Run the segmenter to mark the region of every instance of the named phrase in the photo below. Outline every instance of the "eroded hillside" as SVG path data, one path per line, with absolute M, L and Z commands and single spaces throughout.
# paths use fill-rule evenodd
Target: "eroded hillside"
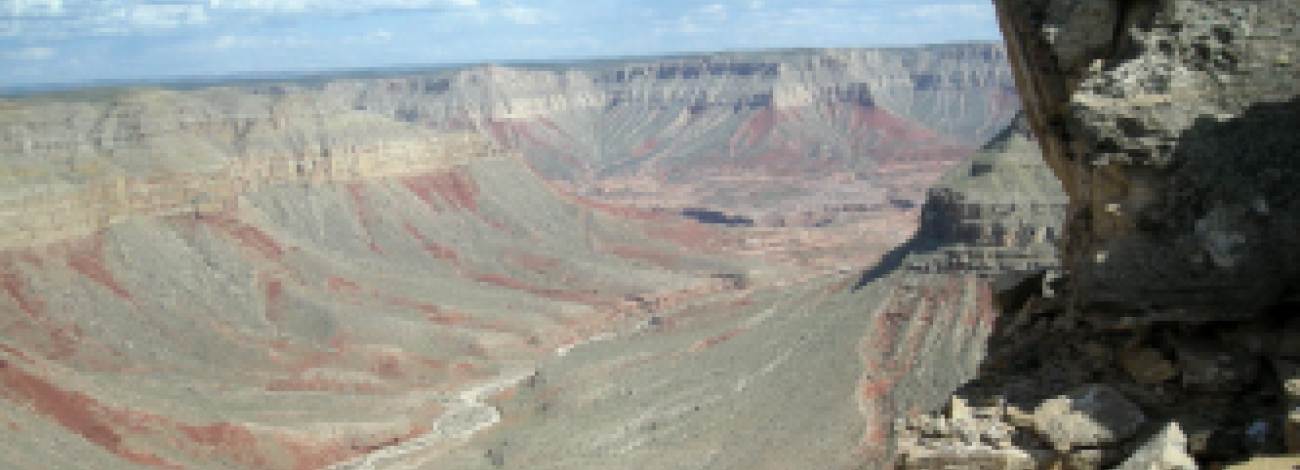
M 1051 262 L 1043 247 L 1056 231 L 1057 200 L 1032 184 L 1046 174 L 1027 156 L 1023 133 L 998 131 L 1016 111 L 997 45 L 869 51 L 828 51 L 576 67 L 569 71 L 481 68 L 454 72 L 446 83 L 428 77 L 192 91 L 120 90 L 81 100 L 42 97 L 5 102 L 0 112 L 4 165 L 0 238 L 0 426 L 7 427 L 0 466 L 19 469 L 128 469 L 667 468 L 704 463 L 711 468 L 876 468 L 892 461 L 890 422 L 932 407 L 975 371 L 995 315 L 988 277 Z M 674 215 L 675 196 L 734 217 L 765 206 L 780 218 L 745 228 L 706 224 Z M 931 198 L 924 230 L 914 235 L 926 187 L 995 133 L 980 163 L 959 168 Z M 1008 200 L 985 190 L 1009 181 L 976 168 L 1008 169 L 1029 186 Z M 830 214 L 833 231 L 811 232 L 784 204 Z M 874 269 L 831 274 L 799 266 L 818 256 L 846 266 L 882 261 Z M 717 190 L 749 191 L 757 185 L 794 195 L 723 200 Z M 607 189 L 637 178 L 664 183 L 640 196 Z M 975 254 L 980 268 L 934 260 Z M 804 252 L 831 247 L 810 257 L 763 255 Z M 1011 214 L 1014 224 L 984 219 Z
M 1005 53 L 1000 44 L 955 44 L 908 48 L 807 50 L 721 54 L 653 60 L 617 60 L 548 67 L 487 66 L 425 75 L 365 80 L 338 80 L 314 87 L 348 107 L 374 112 L 438 129 L 473 132 L 522 153 L 531 165 L 566 191 L 604 202 L 676 213 L 717 212 L 716 218 L 752 226 L 748 251 L 784 261 L 826 266 L 863 266 L 910 235 L 927 188 L 941 175 L 1005 127 L 1019 107 Z

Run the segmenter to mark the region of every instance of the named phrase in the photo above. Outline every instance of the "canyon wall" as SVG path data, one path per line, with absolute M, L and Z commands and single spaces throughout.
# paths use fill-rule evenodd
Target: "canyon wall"
M 885 205 L 887 195 L 919 204 L 925 188 L 937 175 L 989 139 L 1010 121 L 1018 106 L 1004 52 L 999 44 L 953 44 L 912 48 L 794 50 L 781 52 L 724 53 L 687 57 L 615 60 L 548 66 L 487 66 L 453 71 L 371 80 L 337 80 L 321 86 L 326 95 L 342 101 L 342 105 L 379 113 L 441 129 L 477 132 L 508 148 L 519 150 L 542 175 L 590 198 L 642 207 L 681 209 L 698 205 L 755 219 L 806 211 L 847 201 Z M 800 183 L 809 180 L 843 183 L 821 188 Z
M 0 199 L 0 249 L 28 248 L 88 236 L 132 216 L 155 217 L 184 213 L 203 213 L 236 210 L 240 196 L 269 185 L 355 181 L 430 172 L 450 168 L 470 158 L 500 156 L 504 150 L 472 135 L 434 132 L 358 111 L 325 108 L 306 98 L 286 99 L 245 94 L 231 90 L 210 90 L 199 94 L 158 91 L 135 93 L 125 100 L 99 103 L 50 103 L 10 104 L 0 125 L 0 151 L 6 158 L 2 178 L 8 183 Z
M 323 83 L 263 87 L 268 94 L 305 87 L 342 107 L 373 112 L 444 131 L 475 133 L 522 154 L 541 175 L 568 192 L 601 202 L 667 212 L 705 210 L 754 223 L 743 251 L 766 254 L 773 259 L 835 269 L 870 265 L 883 253 L 911 237 L 927 187 L 1006 126 L 1019 107 L 1003 46 L 991 42 L 910 47 L 739 52 L 663 58 L 636 58 L 547 65 L 485 66 L 391 77 L 333 80 Z

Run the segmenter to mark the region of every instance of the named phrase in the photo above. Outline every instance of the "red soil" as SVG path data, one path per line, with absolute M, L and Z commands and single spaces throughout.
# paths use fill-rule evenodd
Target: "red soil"
M 266 319 L 273 324 L 278 324 L 281 320 L 278 308 L 279 299 L 282 297 L 284 288 L 282 282 L 277 279 L 272 279 L 266 282 L 265 291 L 265 299 L 264 314 Z
M 50 418 L 69 430 L 80 435 L 90 442 L 126 460 L 137 464 L 164 468 L 179 469 L 184 468 L 151 454 L 130 448 L 124 438 L 114 427 L 120 423 L 104 412 L 105 406 L 89 396 L 82 393 L 63 390 L 44 378 L 25 371 L 7 361 L 0 360 L 0 383 L 4 384 L 0 391 L 0 396 L 10 400 L 27 402 L 36 413 Z
M 407 232 L 419 241 L 426 251 L 428 251 L 436 258 L 454 261 L 458 259 L 456 252 L 446 247 L 436 243 L 428 239 L 409 222 L 405 222 L 404 225 Z
M 444 201 L 456 207 L 473 212 L 477 212 L 477 197 L 479 193 L 479 188 L 473 179 L 462 169 L 428 173 L 416 176 L 406 177 L 402 179 L 403 184 L 418 197 L 435 210 L 440 208 L 437 201 Z
M 35 319 L 42 316 L 45 306 L 44 302 L 29 296 L 27 283 L 15 266 L 15 261 L 8 257 L 0 258 L 0 286 L 17 305 L 19 309 Z
M 768 136 L 773 131 L 777 124 L 786 120 L 783 112 L 776 109 L 765 109 L 758 112 L 745 123 L 739 132 L 745 136 L 745 143 L 750 146 L 754 145 L 762 139 Z
M 657 140 L 652 138 L 645 141 L 632 151 L 630 158 L 639 158 L 645 155 L 658 146 Z
M 103 234 L 93 236 L 89 239 L 70 243 L 66 257 L 68 266 L 106 288 L 125 300 L 133 300 L 130 293 L 120 284 L 104 264 L 104 255 L 103 251 L 104 243 Z
M 268 259 L 277 261 L 283 258 L 285 250 L 275 239 L 261 230 L 246 223 L 227 213 L 204 214 L 203 221 L 215 227 L 242 245 L 253 250 Z
M 851 122 L 854 127 L 868 131 L 880 132 L 885 139 L 892 141 L 921 142 L 928 142 L 938 145 L 944 144 L 940 137 L 932 131 L 900 118 L 881 108 L 875 107 L 854 107 Z

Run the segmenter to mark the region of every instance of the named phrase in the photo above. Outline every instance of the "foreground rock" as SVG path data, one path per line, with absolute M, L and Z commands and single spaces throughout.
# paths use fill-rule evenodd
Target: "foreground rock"
M 1035 431 L 1047 438 L 1054 448 L 1061 451 L 1114 443 L 1129 437 L 1142 425 L 1145 419 L 1140 409 L 1118 392 L 1104 385 L 1091 384 L 1046 401 L 1033 410 L 1032 421 Z
M 1249 465 L 1275 465 L 1257 457 L 1295 449 L 1296 399 L 1290 388 L 1296 352 L 1282 338 L 1294 336 L 1300 274 L 1300 200 L 1292 196 L 1300 181 L 1300 162 L 1292 157 L 1300 147 L 1300 83 L 1296 66 L 1300 1 L 1161 1 L 1051 0 L 1035 2 L 996 0 L 997 9 L 1028 116 L 1048 163 L 1071 199 L 1061 244 L 1063 280 L 1046 275 L 1024 279 L 999 293 L 1001 318 L 979 377 L 960 391 L 967 400 L 1005 403 L 1007 424 L 1036 427 L 1065 468 L 1173 469 L 1206 468 L 1243 460 Z M 1143 426 L 1117 419 L 1083 421 L 1068 404 L 1079 400 L 1075 387 L 1102 385 L 1118 398 L 1092 415 L 1140 415 L 1162 427 Z M 1097 424 L 1079 440 L 1061 430 L 1071 422 Z M 1024 451 L 1047 448 L 1046 442 L 1028 440 L 1016 443 Z
M 1169 423 L 1153 438 L 1147 442 L 1115 470 L 1197 470 L 1197 465 L 1189 454 L 1187 448 L 1188 441 L 1186 436 L 1176 423 Z
M 1292 295 L 1300 275 L 1300 243 L 1291 235 L 1300 229 L 1300 201 L 1289 193 L 1300 181 L 1300 165 L 1290 156 L 1300 144 L 1297 69 L 1300 51 L 1294 26 L 1300 18 L 1300 4 L 1294 1 L 1056 1 L 1038 2 L 995 1 L 1031 124 L 1042 143 L 1045 158 L 1072 198 L 1063 258 L 1072 276 L 1071 287 L 1092 317 L 1122 316 L 1205 320 L 1250 317 Z

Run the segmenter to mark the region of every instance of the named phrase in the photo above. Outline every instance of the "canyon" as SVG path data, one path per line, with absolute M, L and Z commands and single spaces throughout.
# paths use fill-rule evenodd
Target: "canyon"
M 795 463 L 849 468 L 890 459 L 888 424 L 895 414 L 937 402 L 975 368 L 992 315 L 988 282 L 950 270 L 906 272 L 872 283 L 860 272 L 914 237 L 928 186 L 1012 121 L 1017 109 L 1005 56 L 996 43 L 911 48 L 767 52 L 525 68 L 487 66 L 394 77 L 345 77 L 185 89 L 107 89 L 9 99 L 0 111 L 4 165 L 0 398 L 5 468 L 194 468 L 291 469 L 660 467 L 705 459 L 727 468 L 776 468 Z M 747 223 L 712 224 L 689 217 L 694 212 Z M 972 243 L 1019 245 L 1019 237 L 992 242 L 972 233 Z
M 995 1 L 1007 42 L 868 49 L 818 49 L 448 69 L 388 76 L 339 76 L 187 89 L 127 88 L 22 97 L 0 101 L 0 423 L 0 467 L 20 469 L 663 469 L 1163 469 L 1212 468 L 1297 449 L 1294 246 L 1296 125 L 1295 2 Z M 1257 469 L 1292 464 L 1250 460 Z

